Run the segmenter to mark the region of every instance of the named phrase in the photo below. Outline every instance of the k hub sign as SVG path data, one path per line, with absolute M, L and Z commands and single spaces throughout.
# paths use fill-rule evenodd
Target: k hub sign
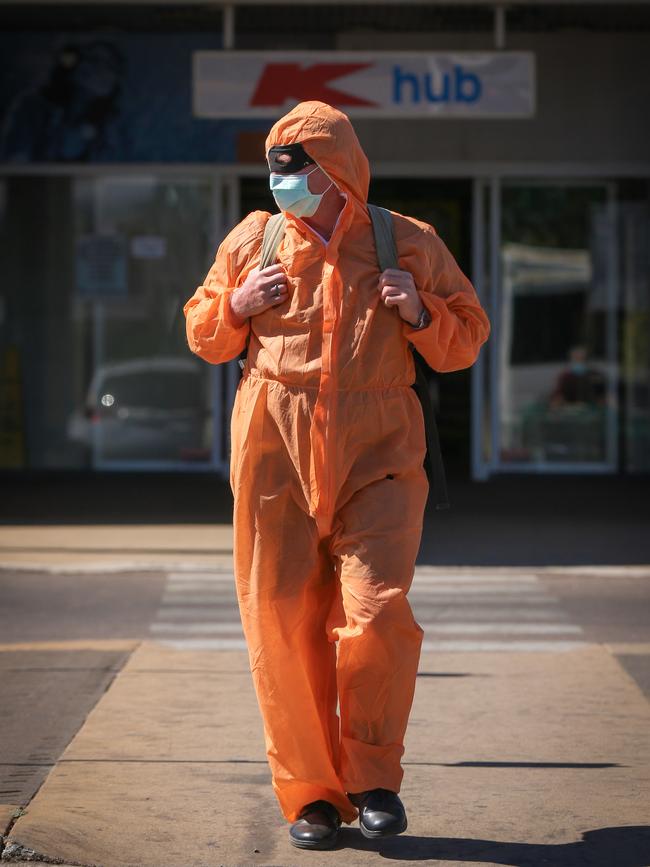
M 338 52 L 300 52 L 196 51 L 193 56 L 193 108 L 195 116 L 209 118 L 278 117 L 301 101 L 315 99 L 337 106 L 353 117 L 429 117 L 450 118 L 493 117 L 512 118 L 533 116 L 535 111 L 535 67 L 533 54 L 529 52 L 450 52 L 438 53 Z

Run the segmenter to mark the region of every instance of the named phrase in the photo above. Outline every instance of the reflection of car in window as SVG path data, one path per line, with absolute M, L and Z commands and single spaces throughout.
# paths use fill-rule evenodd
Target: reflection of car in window
M 96 456 L 102 460 L 134 460 L 145 461 L 210 460 L 210 418 L 204 393 L 204 372 L 201 365 L 190 359 L 155 357 L 105 365 L 98 368 L 90 384 L 84 413 L 75 413 L 67 427 L 71 439 L 97 449 Z

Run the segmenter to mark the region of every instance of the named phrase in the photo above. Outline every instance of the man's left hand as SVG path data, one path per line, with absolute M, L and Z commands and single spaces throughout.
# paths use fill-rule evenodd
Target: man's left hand
M 379 282 L 379 287 L 382 299 L 387 307 L 396 306 L 402 319 L 412 325 L 416 324 L 424 307 L 416 289 L 413 277 L 410 272 L 394 269 L 387 269 L 382 272 Z

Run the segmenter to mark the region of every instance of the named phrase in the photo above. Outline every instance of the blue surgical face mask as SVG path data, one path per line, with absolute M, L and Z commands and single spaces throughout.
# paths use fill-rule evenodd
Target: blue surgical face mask
M 331 187 L 332 183 L 323 193 L 315 194 L 309 191 L 308 184 L 308 176 L 319 167 L 317 166 L 306 174 L 285 174 L 271 173 L 269 183 L 275 200 L 280 210 L 288 212 L 297 217 L 312 216 L 318 208 L 325 192 Z

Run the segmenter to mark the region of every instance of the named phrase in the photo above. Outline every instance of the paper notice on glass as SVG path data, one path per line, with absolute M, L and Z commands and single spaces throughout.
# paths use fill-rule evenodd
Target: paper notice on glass
M 119 298 L 128 295 L 127 262 L 127 245 L 124 236 L 116 234 L 89 234 L 78 238 L 76 244 L 76 285 L 78 294 L 85 298 Z
M 161 259 L 165 258 L 167 251 L 167 240 L 165 236 L 151 235 L 138 235 L 131 238 L 131 253 L 132 257 L 140 259 Z

